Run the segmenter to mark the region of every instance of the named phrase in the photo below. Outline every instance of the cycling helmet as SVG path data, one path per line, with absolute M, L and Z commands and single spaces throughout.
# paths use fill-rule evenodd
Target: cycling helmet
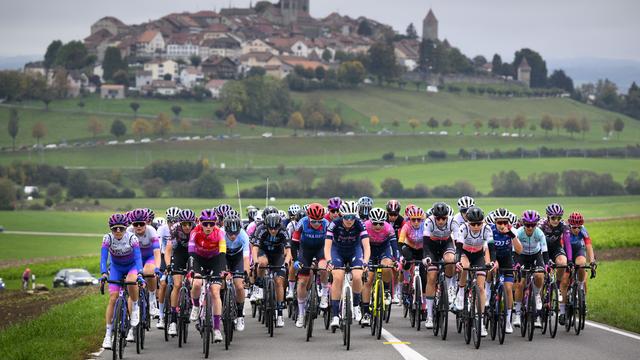
M 460 198 L 457 203 L 459 210 L 468 209 L 474 206 L 475 206 L 475 200 L 471 197 L 468 196 L 464 196 Z
M 484 211 L 480 208 L 475 206 L 471 206 L 471 207 L 467 209 L 466 217 L 469 222 L 480 222 L 484 220 L 485 216 Z
M 291 216 L 295 216 L 300 209 L 301 211 L 301 209 L 300 205 L 296 204 L 293 204 L 289 206 L 288 210 L 288 214 L 291 218 Z
M 269 214 L 278 213 L 278 209 L 276 207 L 272 206 L 266 206 L 263 210 L 263 216 L 266 220 L 266 218 Z
M 386 205 L 386 210 L 388 213 L 392 213 L 399 214 L 401 209 L 401 206 L 399 201 L 394 199 L 390 200 L 389 200 Z
M 432 214 L 436 217 L 447 217 L 449 213 L 449 207 L 446 203 L 442 202 L 437 202 L 433 204 L 432 210 Z
M 284 220 L 288 218 L 287 212 L 286 212 L 282 210 L 278 210 L 278 215 Z
M 180 208 L 176 207 L 171 207 L 167 209 L 165 214 L 168 222 L 176 222 L 178 216 L 180 211 Z
M 224 228 L 225 232 L 229 234 L 234 235 L 238 234 L 242 228 L 241 219 L 237 216 L 227 216 L 224 221 Z
M 343 201 L 340 207 L 340 213 L 342 216 L 349 215 L 358 215 L 358 204 L 354 201 Z
M 489 225 L 495 224 L 495 210 L 488 213 L 485 218 L 485 222 Z
M 518 218 L 516 214 L 511 212 L 509 214 L 509 221 L 512 226 L 515 226 L 518 222 Z
M 166 220 L 165 219 L 161 217 L 156 217 L 152 222 L 152 226 L 157 229 L 163 225 L 166 224 Z
M 429 208 L 425 213 L 426 217 L 430 217 L 432 214 L 433 209 L 431 208 Z
M 341 205 L 342 201 L 340 197 L 333 197 L 328 200 L 328 209 L 331 210 L 339 210 Z
M 361 206 L 365 206 L 372 207 L 373 205 L 373 199 L 367 196 L 362 196 L 358 201 L 358 205 Z
M 538 212 L 534 210 L 527 210 L 523 212 L 522 218 L 522 222 L 526 224 L 537 224 L 540 220 L 540 216 Z
M 125 227 L 129 225 L 129 222 L 127 217 L 125 214 L 121 214 L 117 213 L 110 216 L 108 222 L 110 228 L 116 226 L 125 226 Z
M 199 217 L 200 222 L 211 221 L 216 221 L 217 219 L 217 215 L 215 210 L 213 209 L 205 209 L 203 210 L 202 210 L 200 218 Z
M 264 221 L 265 224 L 268 229 L 280 229 L 282 225 L 282 219 L 279 214 L 275 213 L 270 213 L 272 214 L 267 215 Z
M 321 220 L 323 219 L 325 214 L 325 210 L 323 206 L 321 204 L 317 203 L 311 203 L 307 211 L 308 217 L 312 220 Z
M 236 210 L 232 209 L 225 214 L 224 218 L 231 217 L 236 217 L 240 218 L 240 215 Z
M 263 216 L 263 211 L 259 210 L 257 210 L 255 215 L 254 218 L 254 222 L 256 222 L 256 224 L 261 224 L 263 221 L 264 220 Z
M 295 217 L 295 221 L 299 221 L 303 218 L 307 216 L 307 214 L 303 209 L 299 210 Z
M 546 208 L 546 212 L 547 216 L 551 217 L 554 216 L 561 216 L 564 214 L 564 210 L 562 206 L 560 204 L 556 203 L 551 203 L 553 204 L 549 204 Z
M 251 206 L 247 208 L 247 216 L 249 220 L 249 221 L 253 221 L 255 218 L 256 214 L 258 211 L 259 210 L 255 207 Z
M 149 218 L 148 210 L 141 208 L 133 210 L 129 214 L 129 219 L 130 223 L 139 222 L 146 222 Z
M 370 219 L 372 222 L 376 222 L 378 223 L 386 221 L 387 215 L 386 211 L 384 209 L 380 208 L 375 208 L 370 211 Z
M 153 221 L 155 218 L 155 214 L 153 210 L 149 208 L 145 208 L 145 209 L 148 213 L 148 219 L 149 221 Z
M 568 221 L 571 226 L 582 226 L 584 223 L 584 218 L 582 214 L 578 212 L 574 212 L 570 214 Z
M 408 209 L 407 216 L 409 219 L 413 219 L 417 218 L 424 219 L 426 216 L 426 214 L 422 208 L 415 206 L 414 206 Z
M 182 223 L 183 222 L 192 222 L 192 223 L 196 221 L 196 216 L 194 211 L 190 209 L 182 209 L 179 214 L 178 217 L 178 221 Z
M 410 210 L 412 208 L 416 207 L 416 205 L 412 204 L 408 204 L 406 208 L 405 209 L 405 217 L 407 217 Z
M 507 209 L 503 208 L 499 208 L 493 211 L 492 212 L 493 216 L 492 216 L 494 220 L 502 219 L 509 220 L 510 218 L 510 214 L 511 214 Z
M 227 204 L 222 204 L 215 208 L 214 211 L 217 217 L 222 219 L 223 218 L 225 217 L 228 211 L 233 209 L 231 205 Z
M 302 207 L 302 209 L 306 212 L 307 212 L 310 205 L 311 204 L 304 204 Z

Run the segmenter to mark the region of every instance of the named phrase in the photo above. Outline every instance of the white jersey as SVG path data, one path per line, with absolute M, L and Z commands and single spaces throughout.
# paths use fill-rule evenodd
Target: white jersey
M 166 223 L 165 223 L 157 229 L 157 236 L 159 237 L 160 241 L 160 245 L 161 253 L 164 254 L 165 252 L 167 242 L 171 240 L 171 230 L 168 224 Z
M 141 249 L 148 248 L 152 247 L 154 240 L 158 240 L 158 236 L 156 230 L 150 225 L 146 225 L 146 229 L 144 234 L 140 235 L 136 234 L 134 228 L 130 225 L 127 229 L 127 231 L 136 235 L 139 241 L 140 247 Z
M 299 226 L 299 222 L 294 221 L 290 221 L 287 225 L 287 226 L 286 230 L 288 234 L 290 239 L 292 239 L 292 236 L 295 231 L 298 230 Z
M 460 230 L 460 226 L 466 222 L 462 214 L 461 213 L 457 213 L 453 218 L 452 225 L 451 224 L 452 230 L 452 236 L 455 242 L 457 240 Z
M 427 218 L 425 227 L 424 236 L 428 237 L 434 241 L 441 241 L 448 240 L 452 236 L 453 232 L 453 225 L 454 221 L 453 218 L 448 218 L 444 226 L 441 228 L 436 225 L 436 221 L 435 216 L 432 215 Z
M 462 249 L 472 253 L 479 252 L 488 249 L 488 244 L 493 242 L 493 233 L 489 225 L 483 224 L 479 231 L 474 233 L 469 227 L 468 223 L 463 223 L 460 227 L 458 238 L 456 241 L 462 244 Z

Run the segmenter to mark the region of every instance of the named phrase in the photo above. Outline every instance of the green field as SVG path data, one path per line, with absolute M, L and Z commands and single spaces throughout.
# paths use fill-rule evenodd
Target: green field
M 420 164 L 383 167 L 374 170 L 363 169 L 354 174 L 347 175 L 345 179 L 368 179 L 379 188 L 380 183 L 387 178 L 396 178 L 402 181 L 404 187 L 412 187 L 420 183 L 432 188 L 439 185 L 449 185 L 460 180 L 466 180 L 474 184 L 477 190 L 485 194 L 491 191 L 492 176 L 502 171 L 514 170 L 523 178 L 527 178 L 531 173 L 552 172 L 560 173 L 569 170 L 588 170 L 600 173 L 610 173 L 617 182 L 623 183 L 631 171 L 640 169 L 640 160 L 636 159 L 572 158 L 550 158 L 548 159 L 507 159 L 435 162 Z
M 0 234 L 0 260 L 15 259 L 24 259 L 67 256 L 90 255 L 95 255 L 99 254 L 101 245 L 102 237 L 80 237 L 46 236 L 23 235 L 11 234 Z
M 39 317 L 35 319 L 13 325 L 0 332 L 0 347 L 3 359 L 86 359 L 87 352 L 94 351 L 104 333 L 104 311 L 108 296 L 88 295 L 54 307 Z
M 604 323 L 640 334 L 640 303 L 634 300 L 640 296 L 640 289 L 637 285 L 640 281 L 640 274 L 637 270 L 640 265 L 640 261 L 636 260 L 623 261 L 603 262 L 597 268 L 597 278 L 588 281 L 587 305 L 589 310 L 588 319 Z
M 610 249 L 617 248 L 636 247 L 640 246 L 640 218 L 628 220 L 615 220 L 600 222 L 589 223 L 588 221 L 585 225 L 596 249 Z

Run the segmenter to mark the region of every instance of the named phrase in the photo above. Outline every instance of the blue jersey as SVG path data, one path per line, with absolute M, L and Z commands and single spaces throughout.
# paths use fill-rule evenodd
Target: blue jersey
M 496 255 L 501 256 L 510 255 L 512 251 L 512 239 L 516 234 L 514 228 L 510 228 L 507 233 L 502 233 L 498 230 L 496 224 L 490 225 L 493 235 L 493 240 L 494 246 L 496 250 Z
M 537 226 L 531 236 L 528 236 L 526 233 L 525 227 L 520 227 L 516 233 L 519 239 L 523 246 L 522 254 L 527 255 L 532 255 L 536 254 L 541 251 L 546 252 L 548 251 L 547 246 L 547 240 L 544 232 Z
M 228 233 L 225 233 L 225 239 L 227 248 L 226 255 L 235 255 L 242 251 L 243 256 L 249 256 L 249 250 L 250 240 L 248 235 L 245 230 L 241 229 L 237 236 L 235 240 L 230 240 Z
M 353 225 L 349 229 L 345 228 L 342 219 L 336 219 L 329 224 L 326 235 L 326 239 L 332 240 L 332 245 L 341 250 L 347 250 L 349 251 L 361 246 L 363 239 L 368 238 L 368 234 L 364 225 L 360 219 L 356 219 Z
M 329 222 L 325 219 L 322 220 L 322 226 L 318 229 L 314 229 L 311 225 L 311 220 L 307 217 L 303 217 L 299 222 L 297 228 L 294 232 L 292 238 L 293 241 L 300 241 L 301 246 L 308 247 L 319 247 L 324 246 L 324 243 L 327 236 L 327 229 L 329 226 Z

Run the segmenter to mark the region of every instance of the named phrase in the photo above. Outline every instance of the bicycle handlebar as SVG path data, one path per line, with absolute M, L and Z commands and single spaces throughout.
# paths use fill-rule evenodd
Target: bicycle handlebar
M 104 287 L 106 283 L 111 284 L 113 284 L 121 286 L 138 285 L 138 282 L 134 282 L 120 281 L 114 280 L 102 279 L 101 282 L 100 288 L 100 292 L 103 296 L 104 294 Z

